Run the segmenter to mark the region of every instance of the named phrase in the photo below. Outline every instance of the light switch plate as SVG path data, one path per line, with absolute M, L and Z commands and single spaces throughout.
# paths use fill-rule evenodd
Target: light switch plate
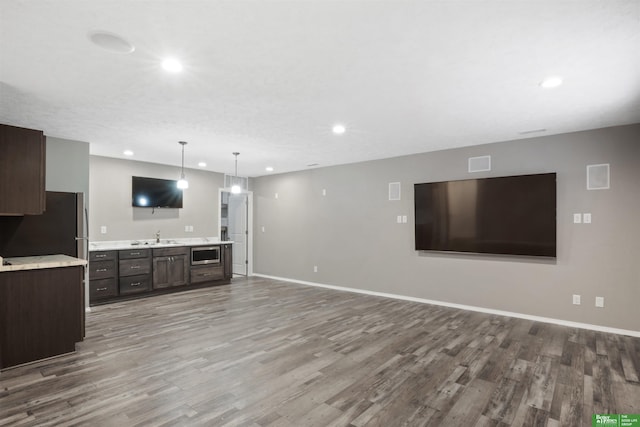
M 107 226 L 101 226 L 100 229 L 101 234 L 106 234 L 107 232 Z
M 579 213 L 574 213 L 573 216 L 573 221 L 576 225 L 577 224 L 582 222 L 582 215 Z
M 402 217 L 402 223 L 407 223 L 407 217 L 408 216 L 404 215 Z
M 580 305 L 581 303 L 581 296 L 576 294 L 574 294 L 573 297 L 573 304 L 576 305 Z
M 595 306 L 601 308 L 605 307 L 604 306 L 604 297 L 596 297 L 595 300 Z
M 583 223 L 585 223 L 586 224 L 591 223 L 591 213 L 583 213 Z
M 399 215 L 397 217 L 397 223 L 402 223 L 402 217 L 403 216 Z

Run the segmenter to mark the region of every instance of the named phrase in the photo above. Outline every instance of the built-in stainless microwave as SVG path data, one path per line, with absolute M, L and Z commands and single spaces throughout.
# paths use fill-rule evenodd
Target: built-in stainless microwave
M 221 257 L 220 246 L 213 246 L 209 247 L 191 247 L 191 265 L 214 264 L 219 264 L 221 261 Z

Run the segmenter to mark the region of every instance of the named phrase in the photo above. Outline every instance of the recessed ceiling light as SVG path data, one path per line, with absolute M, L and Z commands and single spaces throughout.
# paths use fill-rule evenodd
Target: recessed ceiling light
M 205 167 L 208 165 L 204 162 L 199 162 L 198 165 L 200 167 Z
M 181 71 L 182 71 L 183 67 L 182 65 L 177 59 L 173 58 L 167 58 L 163 60 L 162 65 L 163 69 L 169 72 L 173 73 L 177 73 Z
M 268 172 L 270 172 L 274 171 L 274 168 L 270 166 L 269 166 L 264 169 Z
M 134 152 L 130 150 L 125 150 L 123 153 L 124 155 L 129 156 L 133 156 Z
M 558 76 L 552 76 L 545 78 L 540 84 L 541 87 L 546 88 L 554 88 L 560 86 L 563 82 L 562 78 Z
M 340 124 L 337 124 L 333 126 L 332 130 L 334 134 L 339 134 L 337 135 L 344 134 L 346 130 L 345 126 Z
M 96 45 L 110 52 L 114 53 L 127 54 L 131 53 L 136 49 L 133 45 L 119 35 L 104 31 L 94 31 L 89 33 L 89 39 Z

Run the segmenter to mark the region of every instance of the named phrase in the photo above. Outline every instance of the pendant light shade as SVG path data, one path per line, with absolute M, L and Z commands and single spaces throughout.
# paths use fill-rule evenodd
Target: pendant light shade
M 179 141 L 179 143 L 182 147 L 182 163 L 180 179 L 177 182 L 177 188 L 182 189 L 187 189 L 189 186 L 188 182 L 186 179 L 184 171 L 184 146 L 188 143 L 184 141 Z
M 236 194 L 237 194 L 241 193 L 242 189 L 241 185 L 238 181 L 237 168 L 237 162 L 238 162 L 237 158 L 240 153 L 238 152 L 233 152 L 235 153 L 231 153 L 235 156 L 235 173 L 232 181 L 231 192 L 231 193 Z

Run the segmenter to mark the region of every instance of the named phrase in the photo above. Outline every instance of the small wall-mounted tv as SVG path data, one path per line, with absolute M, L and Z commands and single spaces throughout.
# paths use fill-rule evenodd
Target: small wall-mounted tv
M 171 180 L 152 178 L 132 176 L 132 207 L 138 207 L 161 208 L 183 208 L 183 193 L 181 189 L 177 188 L 177 181 Z
M 415 250 L 492 254 L 556 257 L 556 173 L 539 174 L 414 184 L 415 220 Z

